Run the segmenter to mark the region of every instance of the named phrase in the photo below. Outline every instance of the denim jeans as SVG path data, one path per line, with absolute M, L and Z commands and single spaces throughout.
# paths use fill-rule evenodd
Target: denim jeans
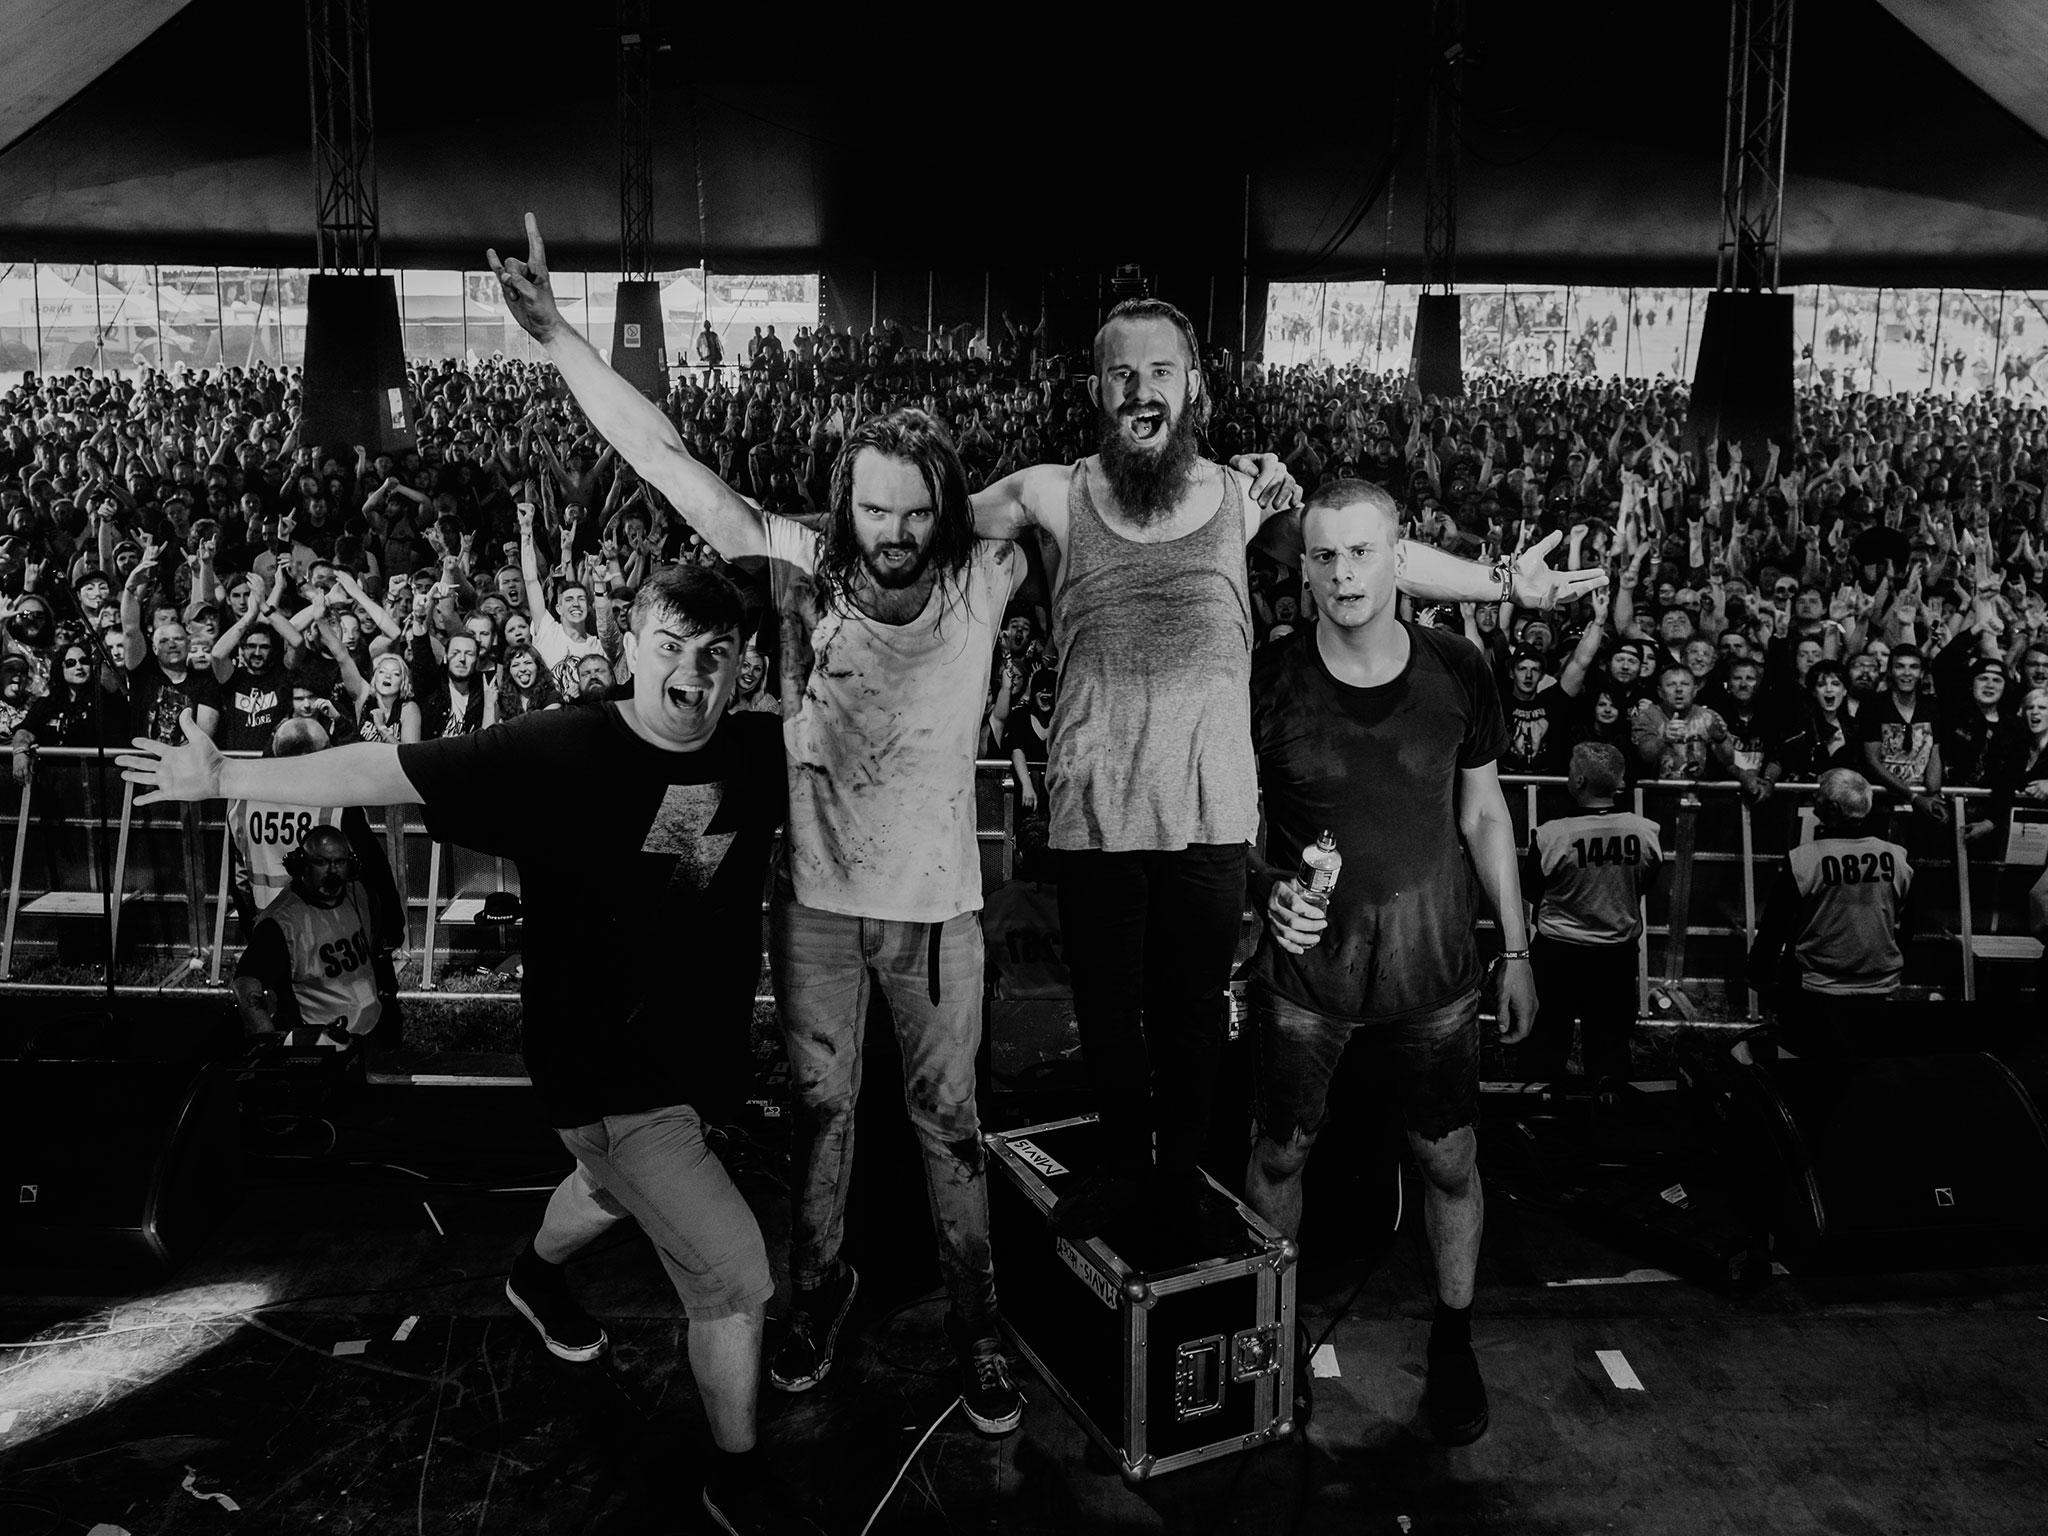
M 1156 1132 L 1158 1166 L 1172 1173 L 1196 1167 L 1206 1149 L 1216 1069 L 1227 1024 L 1227 988 L 1246 895 L 1246 846 L 1242 843 L 1142 852 L 1063 851 L 1058 854 L 1058 897 L 1064 951 L 1072 973 L 1076 1016 L 1085 1066 L 1096 1098 L 1109 1160 L 1125 1170 L 1151 1166 Z
M 941 1270 L 954 1310 L 972 1338 L 993 1330 L 996 1310 L 984 1157 L 975 1098 L 975 1060 L 982 1028 L 983 942 L 977 914 L 968 911 L 939 924 L 852 917 L 805 906 L 783 885 L 771 907 L 770 954 L 777 1005 L 798 1105 L 793 1143 L 792 1284 L 812 1290 L 831 1280 L 841 1246 L 855 1140 L 855 1109 L 861 1085 L 862 1038 L 871 981 L 880 984 L 893 1016 L 904 1064 L 906 1110 L 921 1147 Z

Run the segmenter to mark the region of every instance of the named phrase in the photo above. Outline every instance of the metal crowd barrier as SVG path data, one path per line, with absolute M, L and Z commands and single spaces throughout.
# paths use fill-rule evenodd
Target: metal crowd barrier
M 217 985 L 229 965 L 229 834 L 222 805 L 136 807 L 109 750 L 40 748 L 36 773 L 24 788 L 0 774 L 0 835 L 11 835 L 12 852 L 0 952 L 0 986 L 48 987 L 16 972 L 25 919 L 44 929 L 35 948 L 101 967 L 107 958 L 172 962 L 176 969 L 150 986 L 119 989 L 151 993 L 198 975 Z M 1645 930 L 1638 947 L 1638 995 L 1644 1013 L 1699 983 L 1726 983 L 1730 1003 L 1754 1017 L 1756 1001 L 1742 983 L 1744 955 L 1760 914 L 1759 886 L 1799 837 L 1798 812 L 1817 786 L 1782 783 L 1764 807 L 1752 806 L 1731 782 L 1645 781 L 1633 789 L 1634 808 L 1661 826 L 1672 875 L 1644 904 Z M 1964 999 L 1977 997 L 1979 954 L 2039 954 L 2025 927 L 2025 894 L 2041 870 L 1973 856 L 1964 839 L 1965 810 L 1988 790 L 1944 790 L 1951 816 L 1942 857 L 1933 857 L 1926 829 L 1915 836 L 1916 902 L 1924 917 L 1915 945 L 1920 981 L 1929 975 L 1926 953 L 1953 943 L 1955 984 Z M 462 951 L 480 949 L 477 925 L 485 896 L 519 888 L 511 863 L 431 840 L 411 807 L 368 815 L 385 840 L 407 913 L 407 949 L 420 956 L 420 987 L 432 991 Z M 1015 869 L 1014 780 L 1006 760 L 977 762 L 977 823 L 986 886 L 1008 880 Z M 1536 821 L 1572 812 L 1562 777 L 1503 776 L 1521 848 Z

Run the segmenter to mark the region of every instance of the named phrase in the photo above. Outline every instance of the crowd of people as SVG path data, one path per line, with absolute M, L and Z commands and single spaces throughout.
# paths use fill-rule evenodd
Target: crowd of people
M 1458 402 L 1413 400 L 1401 375 L 1252 365 L 1217 387 L 1207 433 L 1215 454 L 1276 453 L 1304 489 L 1352 476 L 1393 490 L 1419 539 L 1480 559 L 1561 530 L 1574 562 L 1608 568 L 1615 586 L 1576 612 L 1532 614 L 1490 604 L 1437 614 L 1489 654 L 1509 717 L 1508 772 L 1559 774 L 1577 741 L 1617 744 L 1633 778 L 1732 778 L 1759 801 L 1779 782 L 1851 765 L 1931 822 L 1947 814 L 1942 788 L 1983 787 L 1966 831 L 1980 853 L 2001 849 L 2014 805 L 2048 804 L 2048 550 L 2042 408 L 1999 400 L 1802 392 L 1794 438 L 1768 448 L 1684 443 L 1685 388 L 1669 382 L 1478 376 Z M 0 729 L 24 778 L 36 747 L 172 734 L 186 704 L 231 748 L 262 751 L 282 718 L 316 717 L 338 742 L 444 736 L 611 691 L 624 680 L 619 618 L 655 569 L 719 556 L 595 434 L 548 363 L 415 366 L 421 443 L 394 454 L 299 442 L 294 375 L 269 369 L 25 378 L 0 397 Z M 860 335 L 826 326 L 750 348 L 747 364 L 680 372 L 665 407 L 693 456 L 764 509 L 814 521 L 823 514 L 840 445 L 863 422 L 906 404 L 948 424 L 974 490 L 1034 463 L 1074 463 L 1094 442 L 1084 372 L 1013 326 L 992 354 L 926 353 L 887 323 Z M 1010 605 L 980 750 L 1018 769 L 1026 820 L 1037 814 L 1058 664 L 1042 582 Z M 1259 642 L 1316 620 L 1296 576 L 1254 555 L 1251 594 Z M 739 707 L 777 710 L 778 633 L 769 623 L 750 636 Z

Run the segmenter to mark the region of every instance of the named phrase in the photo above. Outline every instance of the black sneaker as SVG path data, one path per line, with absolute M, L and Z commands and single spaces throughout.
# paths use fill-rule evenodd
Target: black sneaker
M 566 1361 L 587 1362 L 600 1355 L 609 1343 L 605 1330 L 574 1301 L 561 1268 L 541 1261 L 530 1247 L 515 1260 L 505 1286 L 506 1299 L 535 1328 L 549 1352 Z
M 960 1362 L 962 1406 L 976 1429 L 985 1435 L 1006 1435 L 1020 1426 L 1025 1400 L 1014 1382 L 999 1338 L 993 1335 L 965 1341 L 956 1320 L 949 1314 L 947 1324 Z
M 1149 1169 L 1099 1172 L 1088 1177 L 1070 1194 L 1061 1194 L 1048 1219 L 1055 1233 L 1068 1238 L 1088 1239 L 1140 1212 L 1145 1206 L 1151 1182 Z
M 1486 1432 L 1490 1418 L 1487 1396 L 1474 1353 L 1470 1347 L 1429 1356 L 1423 1406 L 1432 1433 L 1437 1442 L 1449 1447 L 1471 1444 Z
M 831 1370 L 838 1337 L 857 1293 L 858 1277 L 852 1266 L 841 1261 L 838 1279 L 819 1292 L 799 1293 L 784 1324 L 784 1331 L 769 1364 L 769 1380 L 777 1389 L 788 1392 L 802 1392 L 817 1386 Z

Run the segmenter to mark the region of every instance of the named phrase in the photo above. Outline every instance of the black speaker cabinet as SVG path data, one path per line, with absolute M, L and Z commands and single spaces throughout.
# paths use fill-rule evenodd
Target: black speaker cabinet
M 1987 1053 L 1966 1053 L 1824 1062 L 1794 1060 L 1745 1067 L 1726 1082 L 1723 1132 L 1732 1170 L 1747 1187 L 1787 1264 L 1836 1258 L 1912 1264 L 1972 1257 L 1980 1247 L 2037 1242 L 2048 1233 L 2048 1132 L 2026 1089 L 2007 1067 Z
M 610 361 L 614 369 L 647 397 L 658 402 L 666 396 L 668 387 L 667 364 L 660 284 L 649 280 L 629 280 L 618 283 Z
M 239 1197 L 240 1161 L 235 1089 L 230 1067 L 212 1061 L 0 1059 L 0 1257 L 0 1289 L 43 1288 L 40 1271 L 103 1271 L 165 1273 L 183 1262 Z
M 1708 297 L 1683 440 L 1688 447 L 1710 445 L 1717 436 L 1725 442 L 1742 444 L 1748 461 L 1760 471 L 1767 458 L 1770 442 L 1789 443 L 1794 436 L 1793 379 L 1794 296 L 1789 294 L 1718 291 Z
M 1419 296 L 1411 364 L 1417 386 L 1425 396 L 1455 397 L 1462 394 L 1461 327 L 1460 298 L 1454 294 L 1424 294 Z
M 391 276 L 318 274 L 309 278 L 302 441 L 322 447 L 363 445 L 373 452 L 395 452 L 415 445 L 395 282 Z

